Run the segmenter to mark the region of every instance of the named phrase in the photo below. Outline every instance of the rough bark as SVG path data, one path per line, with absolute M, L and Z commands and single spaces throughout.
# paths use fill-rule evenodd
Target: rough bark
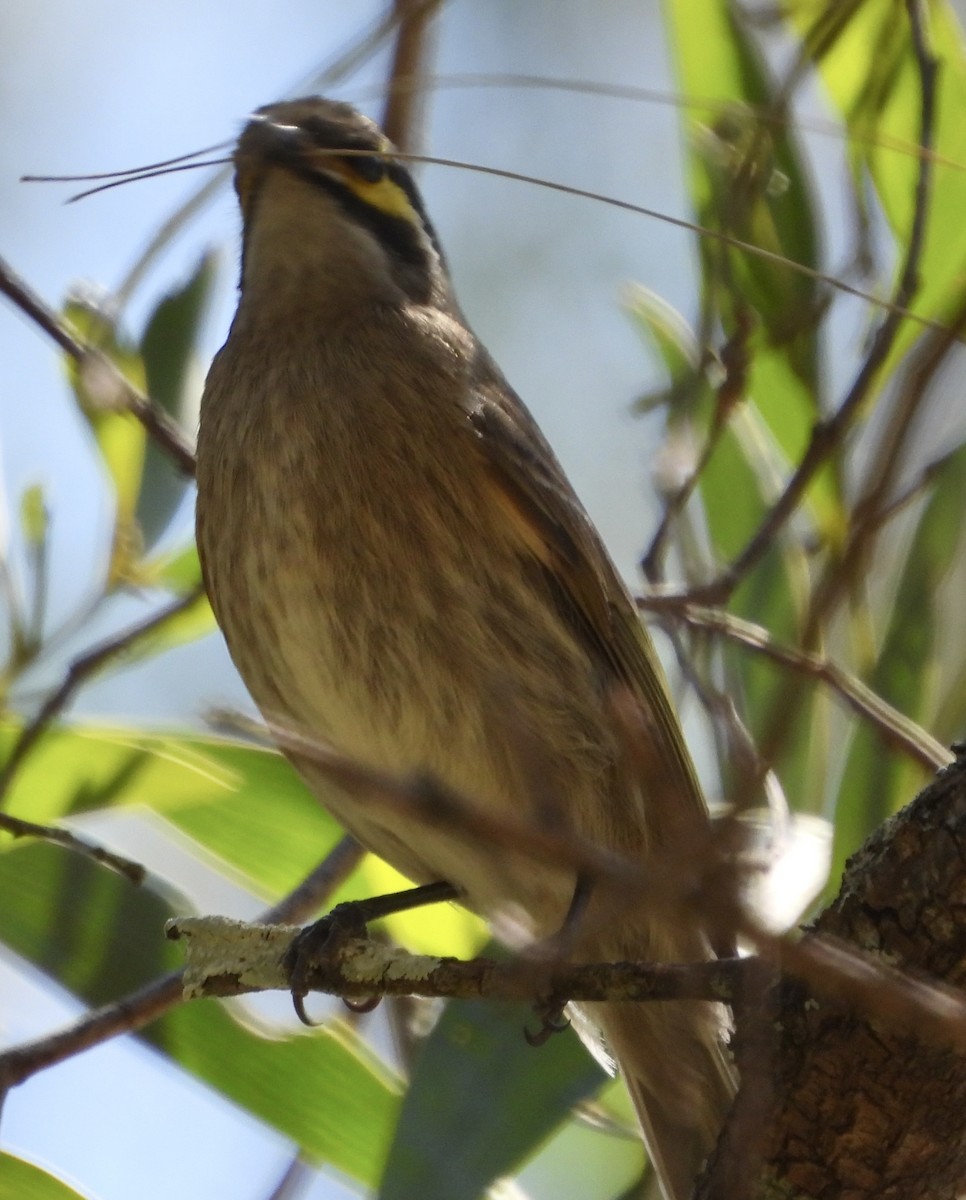
M 737 1053 L 744 1083 L 717 1153 L 697 1191 L 698 1200 L 736 1200 L 744 1196 L 826 1200 L 950 1200 L 966 1192 L 966 1058 L 923 1023 L 916 1029 L 901 1017 L 886 987 L 871 1019 L 800 980 L 784 977 L 771 989 L 757 1015 L 740 1019 Z M 838 899 L 810 926 L 805 936 L 831 936 L 922 979 L 962 988 L 966 974 L 966 760 L 961 756 L 900 813 L 884 824 L 848 863 Z

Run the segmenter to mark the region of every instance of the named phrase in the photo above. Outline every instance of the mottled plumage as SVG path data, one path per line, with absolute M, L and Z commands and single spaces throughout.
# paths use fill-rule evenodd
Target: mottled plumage
M 427 771 L 492 811 L 523 815 L 644 861 L 673 830 L 703 836 L 708 819 L 654 651 L 612 563 L 537 426 L 467 326 L 452 295 L 438 245 L 411 182 L 400 164 L 321 153 L 335 149 L 391 150 L 376 127 L 343 104 L 309 99 L 270 106 L 246 128 L 235 156 L 245 229 L 240 305 L 228 339 L 212 366 L 204 396 L 198 451 L 198 538 L 210 596 L 238 669 L 264 713 L 373 766 L 396 772 Z M 719 1043 L 721 1019 L 709 1005 L 602 1005 L 592 1013 L 626 1074 L 668 1196 L 681 1199 L 713 1141 L 730 1097 L 731 1081 Z M 543 937 L 560 928 L 575 884 L 572 875 L 340 796 L 304 760 L 295 764 L 348 830 L 416 882 L 449 881 L 481 914 L 511 914 Z M 601 928 L 595 918 L 596 895 L 577 954 L 590 959 L 698 960 L 710 953 L 699 929 L 630 908 Z M 629 769 L 614 728 L 610 699 L 619 684 L 631 690 L 649 732 L 650 777 Z

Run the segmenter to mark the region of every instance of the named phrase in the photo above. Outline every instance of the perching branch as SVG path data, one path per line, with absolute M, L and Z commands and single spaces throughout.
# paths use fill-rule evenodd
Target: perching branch
M 350 999 L 405 995 L 421 997 L 543 1002 L 548 996 L 584 1002 L 611 1000 L 646 1001 L 695 999 L 731 1002 L 741 993 L 743 981 L 760 967 L 753 958 L 681 964 L 601 963 L 572 964 L 522 957 L 507 961 L 480 958 L 469 960 L 415 954 L 362 937 L 338 939 L 332 953 L 315 964 L 305 980 L 311 990 Z M 185 941 L 186 963 L 184 978 L 185 998 L 238 996 L 265 990 L 290 990 L 291 980 L 283 961 L 300 927 L 248 923 L 221 917 L 175 918 L 166 927 L 168 938 Z

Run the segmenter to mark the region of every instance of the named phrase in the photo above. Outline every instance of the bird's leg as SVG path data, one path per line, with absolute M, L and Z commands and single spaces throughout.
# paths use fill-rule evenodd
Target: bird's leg
M 535 954 L 543 959 L 564 959 L 573 947 L 581 921 L 587 910 L 593 890 L 593 880 L 582 873 L 578 873 L 568 909 L 560 928 L 554 934 L 537 945 Z M 541 1024 L 539 1029 L 534 1032 L 524 1028 L 525 1040 L 532 1046 L 537 1047 L 546 1043 L 552 1035 L 566 1029 L 571 1022 L 563 1015 L 566 1001 L 562 1001 L 551 993 L 549 997 L 538 1002 L 534 1007 Z
M 432 883 L 398 892 L 356 901 L 347 901 L 336 906 L 324 917 L 303 929 L 293 940 L 283 961 L 289 980 L 294 1007 L 299 1020 L 311 1027 L 314 1023 L 305 1013 L 304 1000 L 310 989 L 307 982 L 314 967 L 340 944 L 350 939 L 366 936 L 368 923 L 376 919 L 435 903 L 456 899 L 460 892 L 445 880 Z M 348 1007 L 358 1012 L 369 1012 L 379 1003 L 378 997 L 358 1002 L 343 999 Z

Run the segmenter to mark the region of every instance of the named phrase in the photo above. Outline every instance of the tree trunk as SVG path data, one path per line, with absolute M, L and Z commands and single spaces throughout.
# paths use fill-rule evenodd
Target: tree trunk
M 806 982 L 785 975 L 769 990 L 763 1005 L 738 1020 L 737 1055 L 744 1082 L 715 1156 L 697 1190 L 697 1200 L 737 1200 L 741 1197 L 823 1200 L 951 1200 L 966 1192 L 966 1056 L 952 1047 L 953 1037 L 925 1036 L 930 1020 L 909 1021 L 908 984 L 885 985 L 861 1011 Z M 966 976 L 966 760 L 962 755 L 901 812 L 885 823 L 849 861 L 838 898 L 804 933 L 836 939 L 927 982 L 962 987 Z

